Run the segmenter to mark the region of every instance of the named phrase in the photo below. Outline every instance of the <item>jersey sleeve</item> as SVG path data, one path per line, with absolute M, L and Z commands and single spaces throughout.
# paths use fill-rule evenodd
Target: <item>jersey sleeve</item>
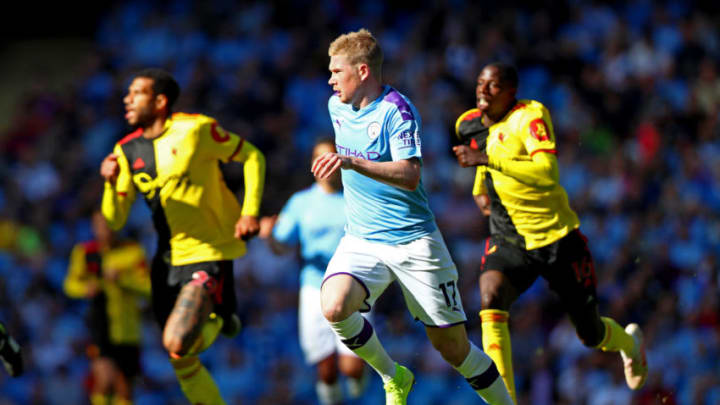
M 213 118 L 205 117 L 206 118 L 200 125 L 198 132 L 198 146 L 210 160 L 219 160 L 223 162 L 236 161 L 244 164 L 244 198 L 241 215 L 258 216 L 263 192 L 265 176 L 265 158 L 262 152 L 249 142 L 237 135 L 224 129 Z
M 198 147 L 208 159 L 215 159 L 224 162 L 229 162 L 234 156 L 238 154 L 243 145 L 243 138 L 222 128 L 217 121 L 209 117 L 202 116 L 202 120 L 198 119 Z
M 556 145 L 554 131 L 550 115 L 547 109 L 543 107 L 542 108 L 534 109 L 524 112 L 524 116 L 519 129 L 520 134 L 527 152 L 531 157 L 537 153 L 541 152 L 555 154 L 556 152 Z
M 488 193 L 485 184 L 485 179 L 487 168 L 484 166 L 478 166 L 476 170 L 475 180 L 474 181 L 472 193 L 475 196 Z
M 273 229 L 273 238 L 278 242 L 285 245 L 295 245 L 299 243 L 299 232 L 300 228 L 299 223 L 301 211 L 300 202 L 296 196 L 293 196 L 282 209 L 280 213 Z
M 258 216 L 260 211 L 260 207 L 264 188 L 266 165 L 264 154 L 256 147 L 248 141 L 244 141 L 239 150 L 232 158 L 232 160 L 243 163 L 244 191 L 244 199 L 243 201 L 241 215 Z
M 123 227 L 126 221 L 132 205 L 136 197 L 136 190 L 132 180 L 132 175 L 129 164 L 120 144 L 116 144 L 113 153 L 118 156 L 117 160 L 119 167 L 119 173 L 114 185 L 107 180 L 104 185 L 104 190 L 101 205 L 101 211 L 111 229 L 117 230 Z
M 64 280 L 63 287 L 65 294 L 72 298 L 85 298 L 89 290 L 91 281 L 97 281 L 97 277 L 87 272 L 87 267 L 85 259 L 85 249 L 83 244 L 76 244 L 71 251 L 67 274 Z
M 390 149 L 393 162 L 396 161 L 413 158 L 421 158 L 420 124 L 417 118 L 410 112 L 393 111 L 386 125 L 389 136 Z

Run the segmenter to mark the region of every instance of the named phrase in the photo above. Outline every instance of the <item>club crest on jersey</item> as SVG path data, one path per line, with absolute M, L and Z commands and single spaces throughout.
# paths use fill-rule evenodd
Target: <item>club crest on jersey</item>
M 375 139 L 379 136 L 381 131 L 381 127 L 380 123 L 376 122 L 372 122 L 367 128 L 367 134 L 371 140 Z

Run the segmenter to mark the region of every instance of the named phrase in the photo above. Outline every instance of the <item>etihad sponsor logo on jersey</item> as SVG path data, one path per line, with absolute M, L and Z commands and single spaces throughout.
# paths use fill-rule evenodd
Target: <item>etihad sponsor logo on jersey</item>
M 366 160 L 370 160 L 372 161 L 380 159 L 380 153 L 373 151 L 365 151 L 363 154 L 363 151 L 352 149 L 336 144 L 336 148 L 338 153 L 342 155 L 349 156 L 357 157 Z

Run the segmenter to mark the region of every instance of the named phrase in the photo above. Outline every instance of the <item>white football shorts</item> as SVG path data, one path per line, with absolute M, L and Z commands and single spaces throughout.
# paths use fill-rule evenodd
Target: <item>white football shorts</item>
M 458 286 L 458 273 L 439 230 L 408 243 L 395 245 L 373 242 L 347 234 L 341 240 L 337 249 L 328 266 L 324 280 L 339 274 L 347 274 L 359 281 L 366 291 L 365 307 L 360 312 L 368 312 L 376 300 L 393 281 L 397 280 L 402 290 L 407 307 L 414 318 L 429 327 L 449 327 L 466 321 Z
M 336 352 L 340 355 L 347 355 L 356 356 L 340 339 L 331 328 L 328 322 L 322 314 L 321 305 L 320 289 L 312 286 L 301 286 L 299 296 L 299 307 L 298 311 L 299 319 L 299 335 L 300 345 L 305 357 L 305 360 L 308 365 L 314 365 L 332 354 Z

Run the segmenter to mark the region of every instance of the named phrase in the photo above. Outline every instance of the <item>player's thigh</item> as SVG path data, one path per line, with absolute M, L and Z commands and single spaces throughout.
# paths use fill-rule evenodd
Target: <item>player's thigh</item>
M 508 310 L 514 300 L 530 287 L 538 277 L 540 267 L 529 256 L 526 250 L 506 240 L 502 236 L 496 235 L 486 239 L 483 257 L 481 261 L 479 284 L 483 309 L 495 309 Z
M 408 309 L 415 318 L 427 326 L 436 327 L 444 327 L 464 323 L 466 319 L 458 286 L 458 271 L 438 230 L 432 234 L 420 238 L 408 243 L 394 246 L 395 252 L 384 259 L 397 279 L 402 290 Z
M 154 257 L 152 261 L 150 279 L 151 277 L 151 299 L 153 314 L 156 321 L 162 330 L 164 327 L 173 308 L 178 294 L 180 290 L 180 286 L 171 286 L 168 280 L 170 269 L 169 258 L 169 254 L 158 252 Z
M 183 288 L 189 284 L 195 285 L 201 287 L 212 304 L 213 311 L 217 312 L 221 315 L 227 315 L 235 311 L 236 300 L 233 283 L 232 270 L 232 261 L 226 260 L 221 261 L 211 261 L 195 263 L 184 265 L 172 266 L 168 279 L 168 284 L 173 287 Z
M 348 304 L 361 312 L 368 312 L 377 299 L 394 279 L 388 268 L 383 262 L 382 257 L 391 253 L 390 246 L 371 242 L 346 234 L 341 240 L 328 266 L 324 277 L 322 289 L 322 303 L 324 311 L 330 303 L 353 301 Z M 350 279 L 357 283 L 351 283 Z M 337 280 L 343 280 L 340 284 Z
M 298 316 L 300 345 L 304 355 L 306 363 L 310 365 L 314 364 L 329 356 L 336 351 L 336 337 L 322 313 L 320 303 L 320 289 L 312 286 L 304 286 L 300 288 Z
M 232 263 L 228 261 L 208 261 L 182 265 L 171 266 L 168 278 L 169 286 L 179 288 L 179 293 L 164 328 L 164 343 L 177 347 L 177 338 L 182 340 L 183 350 L 193 343 L 201 331 L 202 327 L 208 319 L 208 314 L 224 309 L 224 290 L 223 285 L 228 271 L 232 271 Z M 227 309 L 220 314 L 227 316 Z
M 564 307 L 574 321 L 585 318 L 591 320 L 599 320 L 597 313 L 596 284 L 597 284 L 593 260 L 585 237 L 577 230 L 570 233 L 557 242 L 556 252 L 553 252 L 554 259 L 545 270 L 543 275 L 547 280 L 551 289 L 557 293 Z

